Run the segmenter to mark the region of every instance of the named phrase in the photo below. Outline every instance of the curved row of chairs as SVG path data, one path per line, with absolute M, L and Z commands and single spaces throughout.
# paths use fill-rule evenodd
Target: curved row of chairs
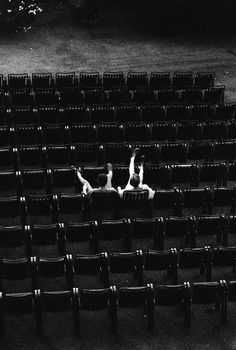
M 69 72 L 65 73 L 59 72 L 54 75 L 51 73 L 33 73 L 31 77 L 27 74 L 10 74 L 6 77 L 0 74 L 0 87 L 3 89 L 19 89 L 32 88 L 37 89 L 56 88 L 59 90 L 65 87 L 76 87 L 87 88 L 103 86 L 103 87 L 108 88 L 115 86 L 127 86 L 128 88 L 143 87 L 149 86 L 153 88 L 159 88 L 173 86 L 179 88 L 189 87 L 204 88 L 213 87 L 215 79 L 215 72 L 200 72 L 194 73 L 189 71 L 183 72 L 175 72 L 171 74 L 168 72 L 152 72 L 149 74 L 146 72 L 133 72 L 131 71 L 125 74 L 121 71 L 116 72 L 104 72 L 102 75 L 98 72 L 79 72 L 81 73 Z
M 201 90 L 189 88 L 181 90 L 173 88 L 154 90 L 147 88 L 132 90 L 120 89 L 103 90 L 103 88 L 97 88 L 82 90 L 79 88 L 65 88 L 59 92 L 53 89 L 33 90 L 9 90 L 9 92 L 0 92 L 0 107 L 19 107 L 32 106 L 36 107 L 43 106 L 69 106 L 85 104 L 89 106 L 94 105 L 126 103 L 135 103 L 142 104 L 146 103 L 173 104 L 215 104 L 224 102 L 225 85 L 221 85 Z
M 132 122 L 124 124 L 112 123 L 107 124 L 105 123 L 97 125 L 95 124 L 75 124 L 71 125 L 59 124 L 45 124 L 38 126 L 34 124 L 26 125 L 21 125 L 14 127 L 4 126 L 0 127 L 0 146 L 34 145 L 61 144 L 94 143 L 105 143 L 114 142 L 118 143 L 127 142 L 142 142 L 146 143 L 150 142 L 171 141 L 169 142 L 194 140 L 197 141 L 228 141 L 236 139 L 236 124 L 233 120 L 229 122 L 208 122 L 172 123 L 136 123 Z
M 132 152 L 132 146 L 126 142 L 121 144 L 113 143 L 100 144 L 82 143 L 81 144 L 65 145 L 49 145 L 45 146 L 37 145 L 30 145 L 15 147 L 0 147 L 0 170 L 10 170 L 50 168 L 58 167 L 83 166 L 94 167 L 94 172 L 104 172 L 104 164 L 111 163 L 115 166 L 128 166 Z M 183 165 L 188 161 L 187 165 L 191 166 L 195 162 L 204 163 L 214 166 L 222 164 L 229 164 L 229 167 L 234 166 L 236 143 L 235 139 L 230 141 L 200 142 L 195 141 L 185 142 L 169 142 L 141 144 L 137 143 L 132 145 L 140 148 L 142 154 L 146 156 L 146 162 L 155 169 L 155 167 L 175 165 Z
M 129 122 L 167 122 L 194 121 L 221 120 L 225 121 L 234 119 L 235 115 L 235 103 L 208 105 L 162 105 L 150 103 L 143 105 L 133 104 L 107 105 L 93 106 L 89 107 L 84 105 L 63 107 L 53 106 L 48 106 L 35 108 L 31 107 L 20 107 L 10 108 L 0 107 L 0 124 L 3 125 L 15 126 L 25 124 L 44 124 L 63 123 L 67 125 L 76 124 L 94 123 Z
M 45 315 L 48 313 L 61 313 L 70 310 L 74 331 L 78 336 L 80 330 L 81 315 L 79 311 L 86 310 L 95 312 L 107 309 L 111 324 L 111 330 L 115 333 L 118 329 L 119 312 L 124 308 L 132 309 L 141 308 L 146 319 L 148 328 L 153 331 L 155 322 L 155 313 L 160 313 L 159 307 L 164 306 L 179 306 L 183 311 L 183 318 L 185 326 L 189 327 L 191 323 L 191 310 L 197 305 L 212 305 L 220 314 L 220 323 L 224 326 L 227 322 L 227 302 L 235 302 L 236 298 L 236 282 L 220 280 L 219 282 L 210 282 L 194 283 L 190 286 L 188 282 L 175 286 L 171 285 L 157 286 L 155 289 L 152 284 L 141 287 L 125 287 L 117 289 L 114 285 L 107 289 L 85 289 L 79 292 L 76 287 L 71 291 L 54 291 L 50 292 L 38 290 L 33 292 L 12 294 L 4 294 L 0 293 L 0 332 L 2 337 L 4 336 L 5 324 L 8 315 L 17 315 L 32 314 L 36 325 L 37 333 L 41 335 L 45 326 Z
M 147 283 L 152 283 L 156 286 L 162 284 L 170 284 L 175 285 L 182 282 L 184 274 L 188 273 L 188 281 L 192 283 L 202 281 L 211 281 L 216 275 L 227 276 L 226 270 L 229 268 L 234 271 L 228 274 L 228 276 L 235 275 L 236 247 L 220 247 L 211 248 L 208 246 L 201 248 L 186 248 L 177 250 L 176 248 L 161 251 L 157 250 L 149 250 L 144 253 L 141 249 L 133 252 L 119 253 L 110 253 L 104 252 L 97 254 L 90 255 L 76 254 L 57 257 L 34 257 L 13 259 L 5 258 L 1 258 L 0 263 L 0 290 L 5 293 L 38 289 L 51 290 L 49 289 L 57 290 L 63 287 L 71 291 L 75 287 L 81 290 L 87 284 L 86 277 L 93 278 L 88 282 L 95 288 L 107 288 L 115 283 L 120 287 L 124 285 L 141 286 Z

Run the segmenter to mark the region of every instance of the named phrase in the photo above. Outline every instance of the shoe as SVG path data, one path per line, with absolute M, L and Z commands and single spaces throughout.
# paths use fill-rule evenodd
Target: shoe
M 111 163 L 107 163 L 107 169 L 108 173 L 109 171 L 113 171 L 113 165 Z
M 138 153 L 140 150 L 139 148 L 135 148 L 132 153 L 132 157 L 135 157 Z

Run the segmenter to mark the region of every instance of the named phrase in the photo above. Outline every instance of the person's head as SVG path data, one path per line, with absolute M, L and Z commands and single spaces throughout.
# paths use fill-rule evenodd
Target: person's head
M 98 181 L 98 186 L 101 187 L 105 187 L 105 186 L 107 183 L 107 176 L 104 172 L 103 174 L 99 174 L 98 176 L 97 183 Z
M 131 185 L 135 188 L 137 188 L 138 187 L 140 182 L 140 178 L 138 174 L 133 174 L 131 178 L 130 179 L 130 185 Z

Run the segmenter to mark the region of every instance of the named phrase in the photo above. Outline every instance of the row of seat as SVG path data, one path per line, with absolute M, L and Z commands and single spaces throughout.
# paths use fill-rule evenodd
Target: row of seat
M 10 90 L 7 93 L 3 92 L 0 93 L 0 106 L 10 107 L 39 106 L 55 106 L 59 105 L 63 106 L 78 105 L 84 104 L 89 106 L 92 105 L 100 105 L 104 103 L 118 104 L 121 103 L 137 103 L 139 104 L 150 103 L 169 104 L 167 103 L 194 104 L 215 104 L 224 102 L 224 98 L 225 86 L 217 86 L 202 90 L 196 89 L 191 89 L 177 90 L 173 88 L 156 90 L 144 89 L 131 90 L 127 91 L 122 89 L 103 90 L 102 88 L 98 88 L 83 90 L 78 89 L 80 88 L 65 88 L 59 92 L 55 92 L 54 89 L 32 90 Z
M 209 188 L 189 188 L 182 191 L 175 188 L 168 190 L 156 190 L 154 196 L 153 200 L 148 200 L 148 191 L 125 191 L 121 200 L 116 191 L 102 192 L 94 192 L 89 196 L 85 197 L 83 194 L 35 195 L 27 195 L 24 197 L 0 197 L 0 225 L 52 223 L 59 222 L 68 222 L 72 221 L 79 222 L 90 220 L 98 220 L 143 217 L 155 217 L 159 215 L 166 216 L 165 212 L 168 208 L 167 215 L 174 215 L 179 216 L 186 215 L 186 211 L 193 215 L 196 213 L 211 214 L 214 210 L 214 205 L 226 214 L 235 212 L 235 189 L 223 188 L 215 191 L 215 201 L 212 206 L 211 196 L 212 194 Z
M 172 76 L 169 72 L 151 72 L 150 75 L 146 72 L 128 72 L 126 76 L 121 70 L 116 72 L 105 72 L 101 75 L 97 72 L 81 72 L 77 74 L 74 72 L 61 73 L 59 72 L 54 75 L 51 73 L 33 73 L 31 77 L 27 74 L 8 74 L 7 78 L 0 74 L 0 87 L 3 89 L 23 89 L 32 87 L 33 89 L 51 88 L 55 87 L 59 90 L 65 87 L 74 87 L 78 86 L 82 88 L 87 88 L 103 86 L 103 87 L 108 88 L 115 86 L 126 86 L 129 88 L 144 87 L 149 86 L 156 89 L 159 88 L 173 86 L 180 88 L 191 87 L 206 88 L 214 86 L 215 76 L 215 72 L 198 72 L 195 74 L 192 72 L 174 72 Z
M 104 145 L 86 143 L 73 145 L 55 145 L 41 146 L 37 145 L 21 146 L 17 148 L 7 147 L 0 148 L 0 171 L 4 170 L 40 168 L 66 167 L 79 164 L 81 166 L 85 165 L 94 167 L 95 173 L 99 171 L 104 173 L 103 165 L 108 162 L 121 166 L 128 165 L 132 151 L 131 145 L 127 144 L 108 144 Z M 216 160 L 216 164 L 208 165 L 209 171 L 214 167 L 219 167 L 223 159 L 223 165 L 230 161 L 229 169 L 233 171 L 229 177 L 234 180 L 234 164 L 236 145 L 236 141 L 224 141 L 220 142 L 190 142 L 189 144 L 181 142 L 176 143 L 146 144 L 134 144 L 141 149 L 140 154 L 144 154 L 146 158 L 146 162 L 154 166 L 147 168 L 152 172 L 162 168 L 158 165 L 162 163 L 166 165 L 175 164 L 184 164 L 189 161 L 188 167 L 191 173 L 191 162 L 197 161 L 202 162 L 212 162 Z M 126 177 L 126 167 L 123 171 Z M 184 169 L 188 172 L 187 167 Z M 122 171 L 122 166 L 119 170 Z
M 144 180 L 148 183 L 155 189 L 160 187 L 168 189 L 176 185 L 178 186 L 185 185 L 196 188 L 202 183 L 218 187 L 211 189 L 215 199 L 217 193 L 224 192 L 225 202 L 234 197 L 234 187 L 230 186 L 226 187 L 228 182 L 234 185 L 236 180 L 235 177 L 235 164 L 215 163 L 205 163 L 203 164 L 183 164 L 171 165 L 147 166 L 144 176 Z M 68 167 L 63 168 L 57 168 L 23 169 L 15 172 L 14 170 L 0 171 L 0 192 L 1 196 L 9 196 L 31 194 L 39 194 L 80 193 L 82 190 L 82 185 L 78 179 L 77 172 L 74 168 Z M 116 187 L 120 186 L 124 187 L 127 183 L 129 176 L 129 167 L 123 167 L 115 166 L 113 170 L 113 186 Z M 88 180 L 93 187 L 97 187 L 97 177 L 99 173 L 106 173 L 106 167 L 90 167 L 86 166 L 81 169 L 82 176 Z
M 123 252 L 128 252 L 135 248 L 145 250 L 146 243 L 149 248 L 162 250 L 173 247 L 179 248 L 188 247 L 200 247 L 206 244 L 212 246 L 231 245 L 235 245 L 236 219 L 234 215 L 206 215 L 197 217 L 191 216 L 177 217 L 173 216 L 165 217 L 124 219 L 81 222 L 77 222 L 46 224 L 36 224 L 24 226 L 19 225 L 7 226 L 0 226 L 0 237 L 1 257 L 28 257 L 32 255 L 39 256 L 55 256 L 69 254 L 73 252 L 96 253 L 103 251 L 103 247 L 109 247 L 109 251 L 119 250 Z M 46 252 L 51 245 L 53 249 Z
M 162 105 L 150 103 L 145 105 L 129 104 L 121 104 L 117 106 L 111 105 L 104 105 L 88 107 L 84 105 L 62 107 L 54 106 L 50 106 L 34 108 L 32 107 L 0 108 L 0 125 L 4 125 L 15 126 L 23 124 L 60 124 L 60 123 L 68 125 L 75 124 L 119 122 L 121 123 L 130 122 L 139 122 L 143 121 L 150 122 L 172 122 L 188 121 L 227 120 L 234 119 L 235 113 L 235 103 L 227 104 L 222 103 L 215 105 L 191 105 L 187 106 L 183 105 Z
M 69 144 L 86 143 L 107 143 L 112 142 L 116 143 L 129 142 L 143 142 L 145 143 L 152 142 L 184 140 L 188 141 L 191 140 L 199 141 L 214 140 L 228 140 L 236 138 L 236 124 L 234 120 L 230 122 L 210 122 L 170 123 L 155 123 L 151 124 L 143 123 L 132 123 L 120 124 L 116 123 L 102 124 L 74 124 L 69 126 L 62 124 L 43 124 L 43 126 L 38 126 L 34 124 L 26 125 L 21 125 L 13 127 L 4 126 L 0 127 L 0 147 L 23 145 Z
M 110 253 L 104 252 L 92 255 L 85 255 L 79 254 L 56 257 L 36 257 L 13 259 L 1 258 L 0 263 L 0 290 L 5 293 L 14 292 L 20 292 L 28 290 L 41 289 L 47 290 L 51 289 L 53 284 L 53 290 L 60 290 L 63 283 L 63 288 L 72 290 L 75 287 L 81 289 L 88 283 L 84 280 L 90 275 L 93 288 L 106 288 L 114 284 L 122 287 L 126 282 L 126 285 L 136 285 L 141 286 L 147 283 L 153 283 L 154 285 L 167 284 L 177 284 L 182 282 L 184 273 L 189 272 L 188 281 L 192 283 L 199 281 L 199 278 L 206 281 L 211 281 L 213 276 L 219 274 L 225 278 L 227 269 L 231 267 L 231 271 L 228 275 L 235 273 L 236 247 L 219 247 L 211 249 L 207 246 L 203 248 L 185 248 L 178 251 L 174 248 L 162 251 L 154 250 L 149 250 L 144 253 L 140 250 L 126 253 Z M 119 275 L 127 277 L 129 279 L 118 281 Z M 161 277 L 160 272 L 167 273 Z M 195 274 L 197 269 L 199 275 Z
M 183 311 L 183 319 L 185 327 L 190 327 L 191 323 L 196 323 L 196 320 L 192 320 L 191 313 L 193 309 L 198 309 L 200 305 L 212 305 L 219 313 L 220 323 L 224 326 L 227 322 L 227 308 L 228 302 L 235 302 L 236 298 L 236 282 L 222 280 L 218 282 L 208 282 L 194 283 L 190 286 L 188 282 L 175 286 L 171 285 L 162 285 L 154 288 L 152 284 L 140 287 L 125 287 L 117 289 L 115 286 L 105 289 L 84 289 L 80 291 L 76 288 L 71 291 L 63 290 L 65 291 L 52 292 L 37 290 L 33 292 L 8 294 L 0 293 L 0 333 L 3 338 L 5 334 L 5 325 L 9 315 L 14 316 L 15 320 L 21 314 L 21 318 L 25 314 L 32 314 L 37 332 L 40 336 L 46 326 L 45 317 L 47 313 L 55 313 L 60 314 L 66 311 L 70 312 L 74 331 L 77 336 L 80 332 L 80 319 L 83 314 L 79 312 L 85 310 L 92 311 L 92 315 L 96 312 L 103 310 L 107 310 L 112 332 L 117 332 L 118 328 L 118 319 L 119 314 L 123 308 L 135 309 L 140 308 L 145 317 L 147 325 L 150 330 L 154 329 L 155 313 L 161 314 L 160 306 L 179 306 Z M 157 327 L 160 331 L 161 326 Z M 90 324 L 93 321 L 89 319 Z

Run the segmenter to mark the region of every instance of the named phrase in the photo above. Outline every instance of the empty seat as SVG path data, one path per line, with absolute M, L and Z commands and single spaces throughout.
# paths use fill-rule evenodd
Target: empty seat
M 171 182 L 171 167 L 168 165 L 149 165 L 151 166 L 146 166 L 144 174 L 144 183 L 146 183 L 153 188 L 159 188 L 157 187 L 167 188 L 170 186 Z M 152 160 L 154 164 L 159 162 L 159 157 L 158 153 L 159 149 L 157 148 L 154 153 L 155 155 L 155 159 L 152 159 Z
M 9 171 L 1 171 L 0 174 L 0 196 L 7 197 L 20 195 L 21 193 L 21 187 L 20 176 L 19 172 Z
M 146 252 L 144 259 L 143 273 L 144 283 L 153 283 L 155 286 L 160 284 L 161 281 L 167 283 L 168 280 L 170 284 L 176 284 L 177 280 L 177 249 L 172 249 L 170 250 L 159 251 L 155 250 L 150 250 Z M 161 276 L 161 272 L 165 274 Z
M 109 256 L 109 277 L 107 281 L 108 285 L 113 285 L 114 282 L 118 282 L 119 286 L 126 286 L 142 285 L 142 278 L 143 260 L 142 251 L 138 251 L 123 253 L 111 253 Z M 122 275 L 124 276 L 121 280 L 118 278 Z
M 113 251 L 117 252 L 121 251 L 130 251 L 131 228 L 129 220 L 123 219 L 118 220 L 104 220 L 99 223 L 98 228 L 98 239 L 99 251 L 109 251 L 109 252 Z
M 33 73 L 32 76 L 32 87 L 35 89 L 48 89 L 52 87 L 54 82 L 53 81 L 52 74 L 50 73 Z
M 227 223 L 226 228 L 224 231 L 223 241 L 223 245 L 225 246 L 229 245 L 230 246 L 235 246 L 236 244 L 236 216 L 234 215 L 229 215 L 227 219 Z
M 94 123 L 111 122 L 115 121 L 115 108 L 112 106 L 103 105 L 99 105 L 97 106 L 92 106 L 90 110 L 91 116 L 91 122 Z
M 91 88 L 96 87 L 100 85 L 100 76 L 98 72 L 81 72 L 80 75 L 80 81 L 79 79 L 80 88 L 83 89 Z
M 174 188 L 175 189 L 157 189 L 154 196 L 153 200 L 152 215 L 153 217 L 157 216 L 180 215 L 181 213 L 181 193 L 178 189 Z
M 195 80 L 194 85 L 197 87 L 202 89 L 212 87 L 214 86 L 215 74 L 214 72 L 197 72 L 195 76 Z
M 17 127 L 15 127 L 15 144 L 18 145 L 36 145 L 41 144 L 41 128 L 31 124 L 32 125 L 20 125 Z
M 44 106 L 36 108 L 38 112 L 39 122 L 42 124 L 53 124 L 62 123 L 63 121 L 63 116 L 61 110 L 56 106 Z
M 157 98 L 157 102 L 163 104 L 178 103 L 180 100 L 180 95 L 179 91 L 174 88 L 166 88 L 164 89 L 156 90 Z
M 70 284 L 69 269 L 68 260 L 66 256 L 61 256 L 59 257 L 51 258 L 39 257 L 36 260 L 36 268 L 34 284 L 35 284 L 35 289 L 40 289 L 49 291 L 64 290 L 70 290 Z
M 128 72 L 127 77 L 127 85 L 128 89 L 134 89 L 138 87 L 142 87 L 147 86 L 148 82 L 147 72 Z
M 93 316 L 95 312 L 103 310 L 108 310 L 108 315 L 110 319 L 111 325 L 111 329 L 114 333 L 117 329 L 117 300 L 116 291 L 115 287 L 111 287 L 106 289 L 83 289 L 80 291 L 79 298 L 80 303 L 79 312 L 82 314 L 83 311 L 89 311 Z M 91 320 L 88 325 L 91 326 Z
M 118 300 L 118 308 L 119 312 L 121 312 L 121 308 L 128 308 L 132 309 L 136 308 L 140 308 L 145 311 L 144 312 L 146 316 L 147 324 L 148 328 L 152 330 L 154 327 L 154 297 L 153 286 L 151 285 L 146 285 L 148 286 L 136 287 L 124 287 L 119 289 Z
M 103 103 L 103 89 L 101 88 L 96 88 L 92 89 L 90 88 L 83 91 L 82 92 L 83 97 L 84 99 L 84 103 L 87 105 L 99 105 Z
M 198 219 L 196 229 L 196 244 L 201 247 L 207 245 L 212 247 L 213 246 L 220 246 L 222 245 L 222 241 L 225 234 L 224 232 L 226 229 L 226 217 L 223 215 L 212 215 L 210 216 L 200 216 Z
M 104 72 L 103 75 L 103 86 L 105 89 L 114 87 L 123 86 L 125 82 L 124 75 L 124 73 L 120 71 L 116 71 L 118 72 Z
M 127 142 L 148 142 L 150 137 L 149 128 L 150 127 L 146 124 L 142 123 L 127 123 L 124 128 L 124 141 Z
M 199 142 L 191 141 L 188 148 L 188 159 L 191 160 L 212 160 L 214 152 L 214 148 L 212 143 L 210 142 Z
M 217 105 L 216 104 L 215 111 L 215 119 L 218 120 L 230 120 L 234 118 L 235 114 L 235 104 L 233 103 L 221 103 Z
M 84 217 L 83 209 L 84 203 L 84 194 L 83 194 L 77 193 L 79 194 L 60 194 L 58 197 L 58 222 L 66 222 L 64 223 L 73 222 L 79 222 L 83 221 Z
M 207 213 L 211 214 L 211 209 L 212 193 L 210 189 L 208 188 L 185 188 L 183 192 L 183 210 L 182 208 L 183 215 L 185 215 L 189 214 L 189 212 L 194 215 L 202 213 L 206 214 Z
M 219 282 L 195 282 L 192 284 L 191 303 L 191 310 L 195 304 L 200 305 L 206 305 L 210 304 L 211 305 L 220 312 L 220 316 L 221 324 L 225 324 L 226 322 L 226 284 L 223 280 Z M 191 312 L 190 314 L 189 321 L 189 326 L 191 322 Z
M 198 122 L 183 122 L 179 124 L 177 128 L 177 139 L 180 140 L 186 140 L 184 141 L 191 140 L 196 140 L 194 141 L 201 140 L 202 138 L 202 124 Z
M 34 93 L 34 102 L 36 106 L 55 106 L 59 105 L 59 97 L 57 93 L 56 93 L 54 89 L 43 89 L 41 90 L 35 90 Z
M 30 80 L 28 74 L 9 74 L 7 83 L 8 85 L 8 89 L 25 89 L 30 87 Z
M 79 87 L 65 87 L 60 90 L 60 104 L 63 106 L 75 106 L 80 105 L 84 103 L 84 97 Z
M 88 124 L 74 124 L 69 127 L 70 138 L 70 142 L 73 143 L 91 143 L 96 142 L 96 128 L 94 125 Z
M 29 232 L 31 244 L 31 256 L 41 257 L 40 256 L 47 257 L 60 256 L 65 254 L 65 238 L 64 225 L 59 223 L 60 224 L 53 224 L 45 225 L 41 224 L 35 225 L 31 225 L 29 228 Z
M 199 167 L 195 164 L 176 164 L 171 166 L 171 180 L 172 184 L 187 184 L 187 186 L 193 187 L 197 187 L 199 183 Z
M 140 106 L 133 104 L 122 104 L 117 106 L 116 114 L 116 118 L 118 122 L 138 122 L 140 119 Z
M 67 126 L 74 123 L 77 124 L 81 123 L 90 122 L 90 119 L 88 111 L 86 107 L 82 105 L 83 106 L 65 106 L 64 111 L 64 120 Z
M 225 124 L 227 128 L 227 138 L 232 139 L 236 138 L 235 137 L 236 131 L 236 123 L 233 121 L 231 121 L 226 124 L 225 122 Z
M 118 143 L 123 141 L 123 126 L 118 124 L 119 123 L 99 123 L 97 127 L 97 139 L 99 143 L 115 142 Z
M 156 100 L 156 95 L 154 91 L 148 88 L 140 88 L 138 89 L 133 89 L 129 91 L 130 97 L 133 103 L 137 103 L 141 105 L 147 103 L 154 103 Z
M 210 103 L 215 104 L 224 102 L 224 98 L 225 86 L 219 86 L 210 88 L 204 90 L 203 101 L 205 103 Z
M 78 85 L 78 81 L 76 76 L 75 73 L 76 72 L 70 72 L 66 73 L 56 73 L 55 78 L 55 83 L 58 90 L 59 90 L 64 87 L 73 87 L 77 85 Z
M 189 88 L 181 91 L 181 98 L 180 96 L 181 103 L 192 104 L 196 104 L 203 103 L 203 91 L 199 89 L 193 88 Z
M 178 268 L 178 283 L 182 282 L 187 280 L 191 282 L 210 281 L 211 275 L 211 252 L 210 247 L 206 247 L 202 248 L 184 248 L 179 251 Z
M 81 189 L 81 185 L 78 181 L 77 173 L 75 169 L 71 168 L 55 168 L 51 170 L 52 180 L 52 192 L 56 194 L 57 193 L 68 193 L 66 194 L 79 192 Z
M 185 162 L 187 157 L 187 145 L 184 143 L 165 143 L 161 145 L 161 161 L 167 162 L 171 161 L 176 162 Z
M 62 314 L 69 311 L 72 320 L 73 328 L 73 332 L 78 335 L 79 315 L 79 307 L 78 292 L 77 288 L 72 290 L 54 291 L 42 291 L 38 290 L 37 293 L 38 303 L 39 305 L 37 309 L 39 314 L 39 333 L 40 335 L 44 333 L 46 329 L 45 319 L 47 320 L 48 315 L 55 313 L 61 317 L 55 317 L 53 322 L 60 320 L 62 321 L 58 327 L 61 327 L 63 322 L 63 328 L 66 324 L 70 325 L 68 321 L 68 317 L 63 317 Z
M 200 182 L 204 182 L 204 186 L 208 186 L 212 183 L 218 185 L 216 186 L 226 185 L 227 183 L 227 167 L 225 163 L 208 163 L 210 164 L 205 163 L 207 164 L 202 164 L 199 166 L 200 174 Z
M 213 106 L 206 104 L 202 104 L 198 105 L 193 105 L 191 108 L 191 120 L 201 121 L 212 120 L 214 119 L 214 106 Z
M 151 72 L 150 75 L 150 87 L 154 89 L 155 90 L 171 86 L 171 80 L 170 73 L 168 72 Z
M 219 247 L 215 248 L 212 250 L 211 273 L 211 279 L 213 280 L 217 280 L 220 278 L 218 277 L 228 280 L 234 279 L 235 275 L 236 252 L 236 248 L 235 246 L 233 247 Z
M 166 113 L 167 113 L 166 117 L 168 121 L 174 121 L 178 122 L 183 121 L 189 121 L 190 119 L 190 115 L 191 109 L 190 107 L 185 105 L 179 104 L 175 105 L 174 104 L 170 105 L 167 105 L 166 108 Z
M 12 115 L 12 123 L 16 125 L 21 124 L 33 124 L 38 122 L 38 116 L 36 110 L 32 107 L 16 107 L 11 109 Z
M 165 223 L 163 228 L 164 230 L 164 245 L 165 249 L 169 249 L 172 247 L 180 248 L 189 247 L 195 247 L 195 228 L 196 224 L 194 216 L 176 217 L 170 216 L 165 219 Z
M 164 106 L 162 105 L 152 103 L 150 103 L 143 106 L 142 105 L 141 114 L 142 121 L 153 122 L 165 121 L 166 117 L 166 110 Z
M 130 159 L 131 153 L 132 151 L 130 145 L 126 144 L 118 144 L 114 143 L 112 144 L 110 143 L 105 145 L 105 163 L 110 162 L 113 164 L 128 164 Z
M 207 122 L 203 124 L 203 139 L 206 140 L 221 140 L 226 138 L 227 136 L 227 128 L 226 130 L 227 125 L 223 122 Z
M 175 123 L 153 123 L 150 129 L 151 133 L 151 140 L 154 141 L 165 141 L 163 140 L 171 141 L 175 141 L 176 139 L 177 128 Z
M 103 192 L 98 190 L 94 190 L 89 193 L 89 195 L 86 199 L 85 206 L 86 204 L 86 210 L 85 214 L 88 220 L 107 220 L 116 219 L 120 217 L 119 208 L 120 210 L 120 198 L 118 192 L 114 190 L 108 191 Z
M 80 144 L 76 144 L 75 149 L 75 164 L 85 165 L 94 164 L 92 165 L 97 165 L 102 163 L 103 151 L 103 147 L 100 146 L 100 147 L 96 144 L 90 143 L 84 144 L 86 143 L 82 143 Z
M 67 254 L 86 254 L 97 253 L 98 249 L 98 235 L 97 224 L 94 220 L 89 222 L 70 222 L 66 224 L 65 229 L 65 248 Z
M 30 225 L 33 224 L 49 224 L 57 222 L 57 214 L 56 197 L 50 194 L 48 195 L 27 195 L 25 200 L 26 206 L 26 215 L 25 215 L 23 223 L 26 223 Z
M 45 151 L 46 157 L 46 163 L 48 167 L 67 167 L 71 165 L 72 163 L 72 148 L 68 145 L 53 145 L 51 146 L 47 146 Z
M 29 257 L 30 255 L 30 237 L 27 228 L 21 225 L 14 225 L 12 226 L 0 226 L 0 253 L 1 257 L 6 258 L 16 258 Z
M 191 72 L 174 72 L 172 80 L 172 85 L 177 87 L 179 89 L 183 89 L 194 86 L 193 85 L 193 73 Z
M 69 128 L 66 126 L 62 124 L 44 124 L 42 128 L 42 142 L 45 144 L 68 144 L 69 138 Z
M 1 289 L 4 293 L 8 293 L 25 292 L 33 289 L 33 278 L 32 278 L 34 271 L 31 261 L 29 258 L 8 259 L 4 258 L 6 259 L 1 259 L 0 264 L 0 281 Z
M 160 225 L 162 228 L 162 223 L 160 218 L 134 218 L 131 223 L 131 236 L 132 238 L 131 242 L 133 251 L 135 249 L 141 249 L 144 251 L 148 250 L 148 248 L 154 249 L 159 248 L 159 249 L 163 249 L 163 232 L 164 231 L 160 230 Z
M 0 125 L 4 125 L 3 126 L 8 125 L 10 124 L 10 120 L 9 109 L 8 111 L 5 107 L 1 107 L 1 92 L 0 94 Z
M 114 88 L 105 90 L 103 98 L 104 98 L 104 102 L 108 103 L 112 105 L 116 106 L 121 103 L 127 103 L 129 100 L 129 96 L 127 93 L 127 92 L 126 88 L 122 87 L 116 87 Z
M 236 199 L 236 188 L 234 187 L 218 187 L 214 189 L 213 194 L 213 213 L 216 214 L 221 214 L 219 213 L 226 214 L 233 214 L 235 213 Z
M 17 168 L 17 150 L 13 148 L 13 149 L 10 147 L 3 147 L 1 148 L 0 149 L 0 169 L 1 171 L 6 170 L 12 170 Z
M 7 325 L 9 324 L 10 328 L 12 327 L 13 323 L 13 317 L 14 315 L 14 320 L 18 320 L 18 322 L 23 320 L 29 322 L 29 318 L 24 316 L 29 314 L 33 317 L 30 317 L 30 322 L 36 329 L 37 333 L 39 333 L 40 327 L 38 307 L 38 303 L 36 303 L 35 296 L 32 292 L 20 293 L 13 293 L 3 294 L 1 291 L 0 296 L 0 306 L 1 304 L 0 313 L 0 334 L 3 338 L 6 333 L 6 329 L 8 329 Z M 28 332 L 28 326 L 27 329 Z
M 35 168 L 41 168 L 45 167 L 46 163 L 45 154 L 45 148 L 40 146 L 36 146 L 30 145 L 28 146 L 19 146 L 18 151 L 18 155 L 19 159 L 18 163 L 20 168 L 26 168 L 30 169 Z
M 80 289 L 87 288 L 103 288 L 107 286 L 108 260 L 107 253 L 99 253 L 101 254 L 87 255 L 77 254 L 73 256 L 73 260 L 71 260 L 71 288 L 76 287 Z M 90 276 L 93 279 L 89 279 Z M 85 280 L 88 276 L 87 281 Z
M 24 200 L 22 197 L 8 197 L 10 198 L 5 197 L 1 197 L 0 200 L 0 225 L 4 226 L 17 225 L 24 224 L 25 209 Z
M 184 315 L 184 323 L 185 327 L 189 327 L 190 302 L 190 286 L 188 282 L 187 283 L 185 282 L 186 283 L 175 285 L 158 285 L 155 291 L 155 304 L 158 308 L 160 313 L 160 307 L 165 307 L 176 306 L 180 307 L 183 311 Z M 161 323 L 161 318 L 160 321 Z
M 220 141 L 214 143 L 214 159 L 219 160 L 228 160 L 232 162 L 235 158 L 236 146 L 236 141 L 224 141 L 220 142 Z
M 10 90 L 9 93 L 9 102 L 10 106 L 15 107 L 21 107 L 32 106 L 33 102 L 33 96 L 30 92 L 29 90 Z

